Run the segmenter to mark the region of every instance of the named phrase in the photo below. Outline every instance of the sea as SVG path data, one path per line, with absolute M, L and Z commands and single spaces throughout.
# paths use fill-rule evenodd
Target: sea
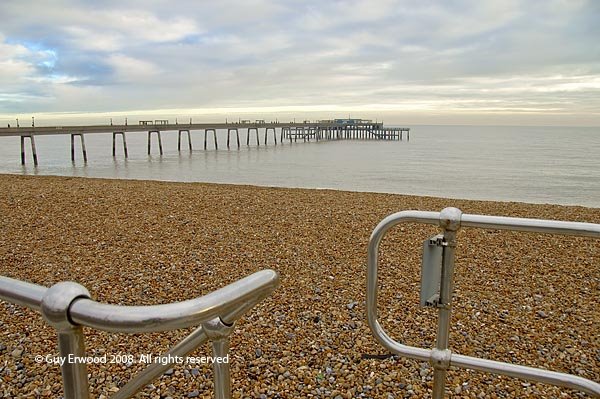
M 18 137 L 0 137 L 0 173 L 35 175 L 48 175 L 189 182 L 206 182 L 284 187 L 318 188 L 366 192 L 397 193 L 451 198 L 574 205 L 600 208 L 600 127 L 464 126 L 419 125 L 410 127 L 410 140 L 396 141 L 350 140 L 278 142 L 276 146 L 270 132 L 268 146 L 263 145 L 264 133 L 260 133 L 261 144 L 256 146 L 255 135 L 251 135 L 250 146 L 246 146 L 246 130 L 240 129 L 241 148 L 237 148 L 236 139 L 232 136 L 230 150 L 226 146 L 226 131 L 218 131 L 218 150 L 214 145 L 212 134 L 208 135 L 207 150 L 204 150 L 204 131 L 192 131 L 193 152 L 188 150 L 186 134 L 182 135 L 182 151 L 177 151 L 177 131 L 162 132 L 163 155 L 159 156 L 156 135 L 152 136 L 152 155 L 147 155 L 147 133 L 127 133 L 129 159 L 124 158 L 120 137 L 118 137 L 116 158 L 112 156 L 112 134 L 87 134 L 85 138 L 89 162 L 83 163 L 78 137 L 76 137 L 76 161 L 70 161 L 70 136 L 39 136 L 35 137 L 39 163 L 38 167 L 33 166 L 29 144 L 26 139 L 27 160 L 25 167 L 20 164 L 20 142 Z

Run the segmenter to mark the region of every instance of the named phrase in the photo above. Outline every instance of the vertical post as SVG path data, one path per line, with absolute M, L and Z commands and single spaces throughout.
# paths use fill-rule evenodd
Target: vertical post
M 235 132 L 236 130 L 237 146 L 239 150 L 240 147 L 240 142 L 239 131 L 236 127 Z
M 218 143 L 216 129 L 212 129 L 213 133 L 215 149 L 218 150 Z
M 249 146 L 250 138 L 249 140 L 250 135 L 250 131 L 251 129 L 249 126 L 247 129 L 247 146 Z
M 228 336 L 227 337 L 215 340 L 212 343 L 214 357 L 217 359 L 219 358 L 224 361 L 219 362 L 217 361 L 213 362 L 213 363 L 215 394 L 216 399 L 231 399 L 231 386 L 230 367 L 228 362 L 229 342 Z
M 71 158 L 72 162 L 75 162 L 75 136 L 79 136 L 81 140 L 81 145 L 84 162 L 87 162 L 87 154 L 85 146 L 84 137 L 83 133 L 72 133 L 71 136 Z
M 70 321 L 69 310 L 72 303 L 80 298 L 91 298 L 86 288 L 74 282 L 62 282 L 54 285 L 45 292 L 41 304 L 41 312 L 45 320 L 57 330 L 58 336 L 58 346 L 61 357 L 69 359 L 69 355 L 82 359 L 85 355 L 85 347 L 82 327 L 74 324 Z M 89 393 L 86 364 L 82 361 L 65 361 L 61 366 L 65 399 L 89 399 Z
M 228 128 L 227 133 L 227 147 L 229 150 L 230 146 L 230 133 L 232 129 L 230 128 Z
M 229 360 L 228 354 L 229 350 L 229 337 L 234 325 L 227 325 L 222 322 L 220 318 L 216 318 L 202 324 L 203 329 L 210 340 L 213 348 L 213 353 L 215 360 L 213 363 L 214 381 L 214 395 L 216 399 L 231 399 L 231 382 Z M 220 362 L 216 360 L 221 360 Z
M 38 166 L 38 162 L 36 148 L 35 144 L 34 135 L 32 134 L 29 136 L 31 145 L 33 158 L 34 162 L 34 166 Z
M 25 165 L 25 146 L 24 144 L 25 140 L 25 136 L 20 136 L 21 150 L 21 164 L 24 165 Z
M 260 146 L 259 137 L 259 129 L 257 128 L 255 128 L 256 132 L 256 138 L 257 146 Z
M 71 159 L 73 163 L 75 160 L 74 142 L 74 134 L 72 134 L 70 135 L 71 149 Z
M 126 140 L 125 132 L 121 132 L 123 142 L 123 146 L 124 150 L 125 158 L 128 158 L 128 151 L 127 147 Z
M 116 155 L 116 135 L 119 134 L 122 136 L 123 143 L 123 147 L 125 158 L 128 158 L 128 152 L 127 148 L 125 132 L 113 132 L 113 142 L 112 149 L 113 157 L 117 156 Z
M 153 130 L 155 131 L 148 131 L 148 155 L 152 154 L 151 153 L 151 134 L 156 132 L 158 141 L 159 147 L 159 151 L 160 155 L 163 155 L 162 141 L 161 138 L 161 132 L 157 130 Z
M 209 129 L 205 129 L 204 140 L 204 150 L 208 149 L 207 148 L 207 130 Z
M 66 361 L 61 367 L 61 373 L 63 378 L 64 390 L 64 399 L 72 399 L 89 398 L 89 393 L 86 364 L 82 362 L 80 363 L 73 363 Z M 83 330 L 81 326 L 74 326 L 68 329 L 58 331 L 58 343 L 60 356 L 67 359 L 71 353 L 74 357 L 85 358 L 85 345 L 84 341 Z
M 183 132 L 187 132 L 188 142 L 188 146 L 190 151 L 192 151 L 192 147 L 191 136 L 190 130 L 188 130 L 182 129 L 178 131 L 178 151 L 181 151 L 181 136 Z
M 437 360 L 431 362 L 434 369 L 434 384 L 432 394 L 432 399 L 442 399 L 444 396 L 446 373 L 450 362 L 449 339 L 453 287 L 454 263 L 456 244 L 456 234 L 460 227 L 462 212 L 456 208 L 444 208 L 440 214 L 440 226 L 442 227 L 444 235 L 440 289 L 438 326 L 435 349 L 433 351 L 432 358 Z
M 87 153 L 84 139 L 84 135 L 82 132 L 80 135 L 81 141 L 82 151 L 84 162 L 85 163 L 87 163 Z

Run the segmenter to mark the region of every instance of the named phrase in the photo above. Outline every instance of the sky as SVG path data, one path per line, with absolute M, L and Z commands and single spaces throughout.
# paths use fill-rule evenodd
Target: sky
M 294 118 L 325 119 L 348 116 L 381 120 L 391 124 L 573 125 L 600 126 L 600 1 L 559 0 L 413 1 L 366 0 L 362 1 L 284 0 L 207 1 L 105 0 L 50 0 L 46 1 L 4 0 L 0 2 L 0 125 L 35 116 L 37 123 L 64 121 L 106 122 L 110 118 L 160 119 L 193 117 L 195 122 L 245 119 L 288 120 Z

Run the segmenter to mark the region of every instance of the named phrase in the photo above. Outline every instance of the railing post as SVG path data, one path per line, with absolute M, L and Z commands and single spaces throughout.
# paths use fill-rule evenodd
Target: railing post
M 211 341 L 214 356 L 213 363 L 215 399 L 231 399 L 231 384 L 229 360 L 229 335 L 233 329 L 233 325 L 226 325 L 220 318 L 216 318 L 207 322 L 202 325 L 206 334 Z
M 70 321 L 69 310 L 72 303 L 79 298 L 90 298 L 90 294 L 86 288 L 74 282 L 62 282 L 56 284 L 48 289 L 42 298 L 41 305 L 41 312 L 45 320 L 57 330 L 59 351 L 62 359 L 61 372 L 63 380 L 65 399 L 89 399 L 89 394 L 86 363 L 82 360 L 85 356 L 85 347 L 82 327 L 74 324 Z
M 449 349 L 449 337 L 453 288 L 454 263 L 456 244 L 456 234 L 460 226 L 462 212 L 456 208 L 444 208 L 440 214 L 440 227 L 442 227 L 444 236 L 443 243 L 442 268 L 441 273 L 439 301 L 437 306 L 439 310 L 438 323 L 438 330 L 436 340 L 436 347 L 432 351 L 430 362 L 434 369 L 434 382 L 432 396 L 433 399 L 442 399 L 444 396 L 446 373 L 450 363 L 451 353 Z

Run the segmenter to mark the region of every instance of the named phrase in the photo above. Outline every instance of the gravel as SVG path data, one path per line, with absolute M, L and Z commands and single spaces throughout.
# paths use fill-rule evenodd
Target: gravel
M 432 371 L 426 363 L 390 356 L 374 341 L 365 320 L 366 248 L 371 231 L 386 215 L 403 209 L 436 210 L 455 205 L 465 212 L 600 223 L 600 208 L 457 200 L 399 195 L 227 185 L 30 176 L 0 175 L 0 274 L 47 286 L 69 279 L 85 285 L 97 301 L 127 305 L 146 305 L 178 301 L 200 296 L 258 270 L 271 268 L 281 272 L 282 286 L 238 323 L 232 336 L 230 353 L 234 398 L 426 398 L 432 387 Z M 458 236 L 451 347 L 457 353 L 571 373 L 600 381 L 600 313 L 596 305 L 600 289 L 600 246 L 598 240 L 488 230 L 462 229 Z M 392 230 L 384 241 L 380 258 L 380 321 L 390 335 L 406 344 L 431 348 L 435 339 L 436 312 L 419 307 L 420 250 L 424 239 L 438 232 L 434 227 L 413 224 Z M 60 397 L 62 393 L 59 365 L 34 362 L 35 355 L 57 355 L 56 334 L 36 312 L 0 301 L 0 397 Z M 450 370 L 447 380 L 447 396 L 459 398 L 556 398 L 587 397 L 583 393 L 515 379 L 461 370 Z M 88 355 L 161 354 L 191 331 L 185 330 L 156 334 L 109 334 L 85 328 Z M 174 365 L 172 374 L 160 376 L 136 396 L 153 398 L 212 397 L 212 371 L 210 365 Z M 144 367 L 143 363 L 89 365 L 92 397 L 108 397 Z M 209 344 L 196 349 L 192 356 L 211 355 Z

